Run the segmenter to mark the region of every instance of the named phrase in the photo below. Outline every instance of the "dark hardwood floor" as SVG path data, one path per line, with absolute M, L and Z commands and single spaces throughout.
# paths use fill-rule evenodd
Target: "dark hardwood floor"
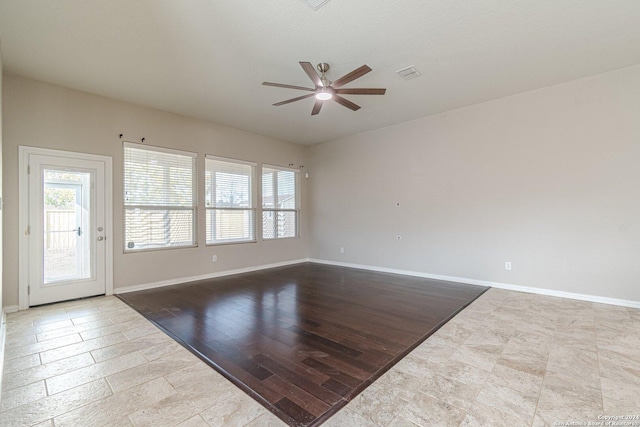
M 296 265 L 119 295 L 120 298 L 218 371 L 291 426 L 316 426 L 322 423 L 488 288 L 347 268 L 306 263 Z

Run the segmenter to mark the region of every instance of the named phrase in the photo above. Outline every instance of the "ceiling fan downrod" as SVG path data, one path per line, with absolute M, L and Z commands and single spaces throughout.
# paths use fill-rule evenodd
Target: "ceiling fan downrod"
M 320 79 L 324 87 L 328 87 L 332 82 L 328 80 L 328 79 L 325 74 L 330 68 L 330 64 L 322 62 L 324 63 L 319 63 L 317 66 L 318 71 L 321 73 Z

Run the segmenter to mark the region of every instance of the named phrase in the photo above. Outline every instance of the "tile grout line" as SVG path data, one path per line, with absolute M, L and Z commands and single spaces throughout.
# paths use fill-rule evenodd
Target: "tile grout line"
M 602 386 L 602 374 L 600 360 L 600 350 L 598 344 L 598 335 L 595 316 L 594 312 L 593 319 L 594 341 L 595 345 L 596 359 L 598 367 L 598 379 L 600 391 L 600 398 L 602 406 L 602 412 L 604 415 L 605 411 L 604 394 Z M 591 310 L 594 310 L 593 306 Z
M 544 386 L 546 377 L 548 370 L 549 359 L 551 348 L 555 339 L 555 331 L 557 327 L 558 321 L 556 317 L 554 328 L 554 336 L 552 337 L 551 344 L 546 356 L 545 372 L 544 372 L 540 386 L 537 395 L 536 401 L 536 405 L 531 423 L 531 427 L 535 421 L 536 416 L 538 413 L 538 411 L 540 400 Z

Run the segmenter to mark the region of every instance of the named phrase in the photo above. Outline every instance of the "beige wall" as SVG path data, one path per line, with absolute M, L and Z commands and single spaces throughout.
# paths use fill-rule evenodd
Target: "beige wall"
M 640 65 L 614 72 L 525 93 L 390 127 L 312 146 L 309 161 L 311 205 L 311 257 L 321 259 L 466 278 L 589 295 L 640 301 Z M 505 271 L 504 261 L 512 261 L 513 271 Z M 345 254 L 339 254 L 339 246 L 345 247 Z
M 308 241 L 306 223 L 306 180 L 302 180 L 302 213 L 301 238 L 214 247 L 204 245 L 204 207 L 200 206 L 198 217 L 199 248 L 123 254 L 122 221 L 122 143 L 116 135 L 123 132 L 125 139 L 137 142 L 144 136 L 146 144 L 199 152 L 198 164 L 199 172 L 204 169 L 204 153 L 284 166 L 292 163 L 297 166 L 305 163 L 308 148 L 206 122 L 115 101 L 97 96 L 10 75 L 4 75 L 4 157 L 5 203 L 4 277 L 4 306 L 18 305 L 18 146 L 22 145 L 106 155 L 113 157 L 114 223 L 114 288 L 206 274 L 303 258 L 307 256 Z M 204 194 L 204 178 L 199 176 L 199 195 Z M 212 254 L 218 255 L 218 263 L 211 263 Z

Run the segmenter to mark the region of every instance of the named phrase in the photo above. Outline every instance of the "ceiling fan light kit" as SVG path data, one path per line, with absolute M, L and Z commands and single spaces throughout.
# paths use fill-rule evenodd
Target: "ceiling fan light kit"
M 327 88 L 323 88 L 318 91 L 315 95 L 316 99 L 323 101 L 328 100 L 330 100 L 333 96 L 333 95 Z
M 321 63 L 317 65 L 318 74 L 313 66 L 310 62 L 299 62 L 302 68 L 314 84 L 315 88 L 309 88 L 298 86 L 267 82 L 262 83 L 262 85 L 307 91 L 312 93 L 283 101 L 273 104 L 275 106 L 279 106 L 315 96 L 316 100 L 312 110 L 311 115 L 318 115 L 324 101 L 334 100 L 339 104 L 354 111 L 360 109 L 361 107 L 341 96 L 341 94 L 358 95 L 385 95 L 386 89 L 382 88 L 345 88 L 341 89 L 342 86 L 372 71 L 366 64 L 360 67 L 332 82 L 327 78 L 326 74 L 330 67 L 328 63 Z

